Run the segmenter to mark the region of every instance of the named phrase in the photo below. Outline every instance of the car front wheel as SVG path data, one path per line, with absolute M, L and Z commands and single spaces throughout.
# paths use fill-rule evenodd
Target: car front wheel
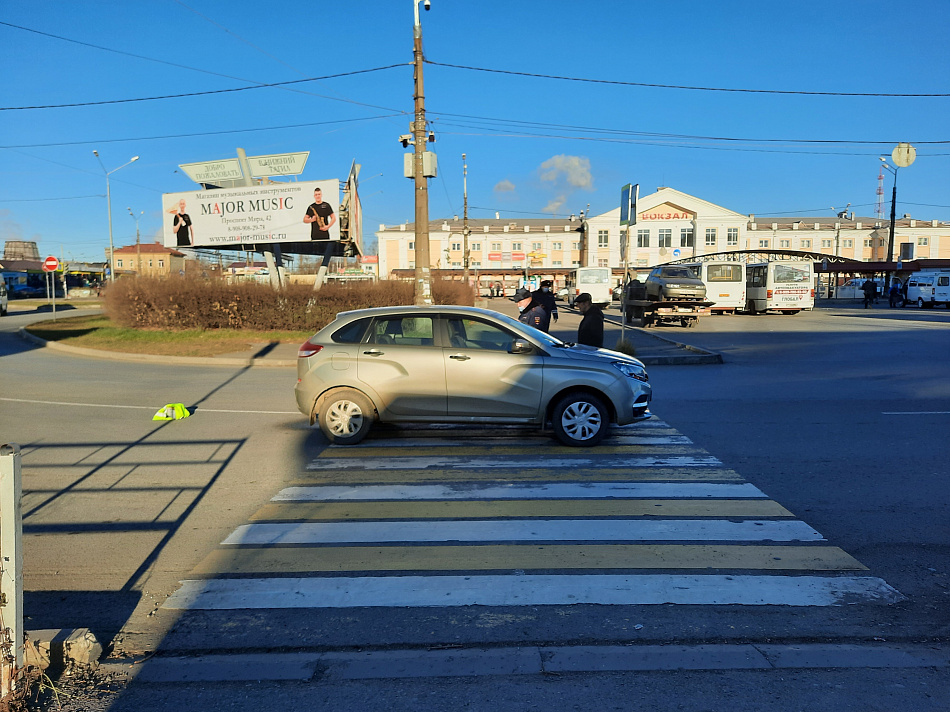
M 355 445 L 365 438 L 375 418 L 375 410 L 371 401 L 362 393 L 353 389 L 343 388 L 335 390 L 319 399 L 315 407 L 318 411 L 317 421 L 324 436 L 332 443 L 342 445 Z
M 594 396 L 584 393 L 567 395 L 555 406 L 552 416 L 552 423 L 556 437 L 565 445 L 577 447 L 587 447 L 597 445 L 606 434 L 609 424 L 608 412 L 601 400 Z

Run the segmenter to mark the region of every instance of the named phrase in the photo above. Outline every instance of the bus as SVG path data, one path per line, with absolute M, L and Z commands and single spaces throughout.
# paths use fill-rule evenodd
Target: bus
M 814 306 L 815 296 L 813 263 L 805 260 L 777 260 L 768 262 L 746 265 L 746 282 L 747 300 L 746 311 L 751 314 L 775 311 L 787 314 L 795 314 L 803 310 L 811 310 Z
M 591 295 L 592 303 L 604 306 L 610 304 L 612 299 L 611 268 L 607 267 L 578 267 L 568 272 L 565 279 L 566 291 L 565 296 L 568 302 L 569 306 L 573 307 L 575 298 L 580 294 L 586 292 Z
M 745 308 L 747 304 L 746 295 L 746 284 L 745 263 L 733 261 L 702 261 L 683 265 L 692 271 L 706 286 L 706 299 L 712 302 L 711 312 L 734 313 Z

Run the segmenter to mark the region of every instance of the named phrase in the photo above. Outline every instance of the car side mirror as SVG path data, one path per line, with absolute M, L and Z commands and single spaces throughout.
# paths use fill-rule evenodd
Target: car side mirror
M 512 343 L 508 353 L 517 354 L 528 354 L 533 353 L 534 347 L 531 343 L 520 339 L 515 339 Z

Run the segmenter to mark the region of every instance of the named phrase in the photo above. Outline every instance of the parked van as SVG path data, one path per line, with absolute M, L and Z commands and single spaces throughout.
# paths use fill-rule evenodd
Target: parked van
M 764 313 L 768 311 L 777 311 L 784 314 L 796 314 L 802 310 L 813 310 L 815 299 L 815 288 L 813 263 L 805 260 L 777 260 L 770 262 L 746 265 L 747 304 L 745 310 L 751 314 Z
M 746 307 L 746 286 L 745 263 L 730 261 L 704 261 L 681 265 L 690 269 L 706 285 L 706 299 L 712 302 L 711 312 L 733 313 Z
M 912 304 L 921 308 L 926 307 L 931 308 L 940 304 L 950 308 L 950 271 L 921 271 L 910 274 L 907 284 L 907 291 L 904 304 Z

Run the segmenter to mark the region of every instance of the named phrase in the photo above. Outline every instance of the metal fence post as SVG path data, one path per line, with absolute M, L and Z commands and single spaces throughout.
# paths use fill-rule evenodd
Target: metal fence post
M 16 687 L 18 677 L 23 667 L 24 643 L 23 616 L 22 539 L 22 522 L 21 501 L 22 493 L 20 447 L 15 444 L 5 444 L 0 447 L 0 674 L 0 698 L 6 698 Z

